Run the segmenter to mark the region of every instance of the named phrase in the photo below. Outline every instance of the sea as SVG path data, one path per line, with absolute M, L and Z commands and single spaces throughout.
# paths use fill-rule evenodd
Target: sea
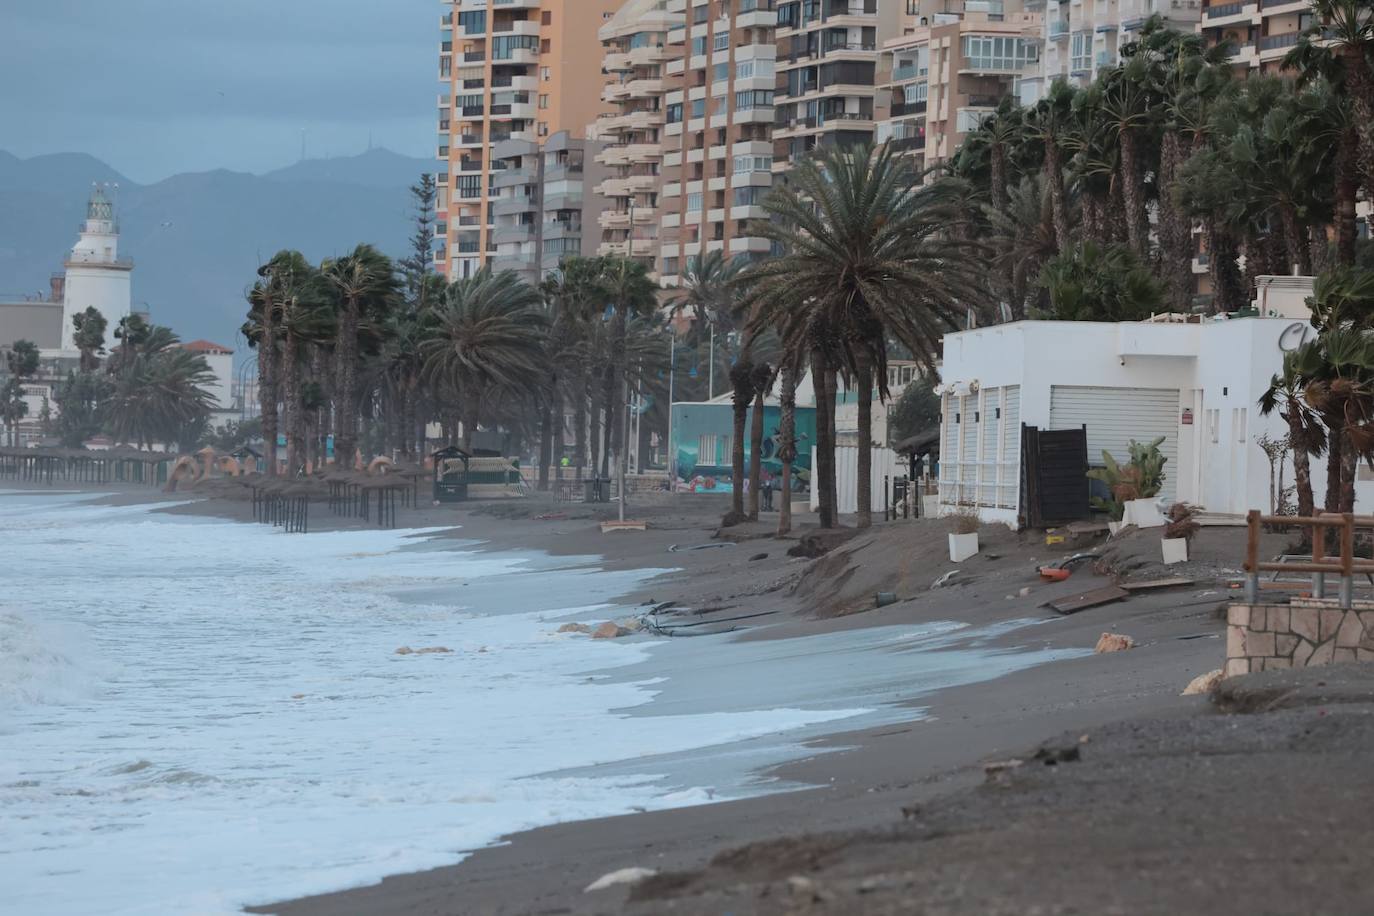
M 359 530 L 290 535 L 269 527 L 101 503 L 88 493 L 0 492 L 0 913 L 33 916 L 239 913 L 243 907 L 367 884 L 389 875 L 448 865 L 512 832 L 559 822 L 802 789 L 767 777 L 767 766 L 818 752 L 805 744 L 817 735 L 923 715 L 911 697 L 1075 654 L 1043 649 L 1008 651 L 986 645 L 998 633 L 949 623 L 873 628 L 823 637 L 737 642 L 730 636 L 597 640 L 557 630 L 567 620 L 594 623 L 632 613 L 615 600 L 662 571 L 605 572 L 595 556 L 555 558 L 529 551 L 498 552 L 440 530 Z

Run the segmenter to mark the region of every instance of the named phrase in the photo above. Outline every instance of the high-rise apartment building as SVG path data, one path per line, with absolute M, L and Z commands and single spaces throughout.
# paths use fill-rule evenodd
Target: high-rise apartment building
M 540 154 L 528 152 L 561 132 L 578 141 L 604 107 L 597 90 L 601 83 L 597 30 L 621 5 L 621 0 L 445 0 L 438 76 L 444 88 L 439 97 L 440 221 L 443 241 L 436 255 L 437 266 L 451 277 L 467 276 L 500 255 L 505 244 L 506 260 L 525 264 L 539 255 L 514 229 L 534 216 L 534 209 L 520 211 L 518 197 L 530 198 L 529 182 L 509 184 L 511 201 L 503 205 L 506 242 L 497 242 L 497 176 L 508 167 L 503 155 L 518 161 L 518 170 L 530 174 Z
M 665 68 L 672 52 L 668 45 L 668 32 L 685 21 L 682 12 L 668 10 L 669 0 L 630 0 L 599 30 L 606 81 L 601 95 L 609 108 L 589 131 L 602 145 L 595 159 L 607 172 L 596 190 L 608 203 L 596 216 L 600 254 L 631 257 L 643 262 L 653 273 L 658 269 L 659 201 L 662 179 L 665 78 Z
M 1076 85 L 1086 85 L 1094 79 L 1099 70 L 1116 66 L 1120 61 L 1120 48 L 1138 39 L 1140 29 L 1151 16 L 1159 14 L 1169 26 L 1185 32 L 1192 32 L 1200 17 L 1202 0 L 1048 0 L 1044 5 L 1044 16 L 1042 65 L 1038 78 L 1027 78 L 1023 83 L 1021 97 L 1023 102 L 1030 103 L 1042 97 L 1056 79 L 1062 78 Z
M 900 22 L 907 0 L 786 0 L 777 4 L 777 70 L 774 142 L 775 169 L 784 169 L 815 147 L 873 142 L 875 123 L 885 116 L 885 101 L 875 106 L 879 49 L 883 42 L 900 34 Z
M 892 141 L 898 150 L 909 151 L 923 168 L 951 158 L 969 131 L 975 130 L 1006 96 L 1017 94 L 1022 80 L 1038 74 L 1042 19 L 1040 13 L 1022 10 L 1017 0 L 997 4 L 995 13 L 987 0 L 939 3 L 940 12 L 931 12 L 937 5 L 929 0 L 919 5 L 913 3 L 903 20 L 903 36 L 885 42 L 880 70 L 886 76 L 879 95 L 890 95 L 890 116 L 877 126 L 877 141 Z
M 756 257 L 769 251 L 769 241 L 749 234 L 750 221 L 765 217 L 760 203 L 772 184 L 775 65 L 774 29 L 777 19 L 773 0 L 667 0 L 666 11 L 682 19 L 667 32 L 669 54 L 665 69 L 662 182 L 659 198 L 658 266 L 662 284 L 672 287 L 691 259 L 719 250 L 729 257 Z
M 1227 41 L 1233 49 L 1232 63 L 1240 70 L 1255 70 L 1265 73 L 1278 73 L 1282 68 L 1282 59 L 1298 41 L 1301 34 L 1313 22 L 1310 4 L 1301 0 L 1281 2 L 1208 2 L 1203 5 L 1198 29 L 1208 48 Z

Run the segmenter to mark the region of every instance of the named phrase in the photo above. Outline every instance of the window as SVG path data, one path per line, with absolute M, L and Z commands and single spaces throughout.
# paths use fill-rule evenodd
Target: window
M 735 73 L 736 79 L 744 79 L 753 78 L 755 71 L 755 60 L 739 61 L 736 66 Z
M 691 52 L 692 56 L 702 55 L 706 53 L 706 36 L 693 37 Z
M 759 205 L 768 192 L 769 188 L 756 186 L 735 187 L 732 192 L 732 206 L 754 206 Z
M 718 63 L 713 65 L 712 70 L 712 81 L 718 81 L 728 80 L 729 76 L 729 63 Z
M 537 136 L 542 137 L 548 136 L 549 132 L 549 128 L 547 123 L 542 121 L 537 123 Z
M 538 97 L 538 107 L 541 109 L 547 109 L 549 106 L 549 94 L 540 94 Z
M 698 98 L 690 101 L 690 117 L 694 119 L 704 117 L 705 115 L 705 98 Z
M 967 35 L 963 39 L 963 52 L 969 68 L 985 70 L 1021 70 L 1027 63 L 1038 61 L 1038 48 L 1036 44 L 1023 38 L 1006 36 Z
M 744 90 L 735 93 L 735 110 L 740 111 L 761 108 L 772 107 L 774 99 L 774 92 L 770 90 Z
M 718 51 L 727 50 L 730 46 L 730 36 L 729 32 L 718 32 L 713 37 L 713 50 Z
M 549 67 L 541 67 L 541 81 L 551 81 L 551 71 Z
M 683 119 L 683 107 L 682 103 L 671 103 L 666 106 L 665 120 L 669 124 L 680 123 Z
M 725 114 L 728 110 L 726 102 L 726 95 L 719 95 L 712 98 L 712 114 Z
M 552 15 L 550 11 L 543 11 L 541 14 L 541 25 L 546 26 L 551 25 L 552 19 Z
M 496 36 L 492 42 L 492 59 L 497 60 L 509 60 L 515 52 L 521 50 L 532 51 L 539 48 L 539 40 L 536 36 L 514 35 L 512 36 Z
M 1071 61 L 1070 65 L 1072 71 L 1085 71 L 1091 69 L 1091 48 L 1092 34 L 1088 32 L 1075 32 L 1071 37 Z
M 482 196 L 481 176 L 478 174 L 461 174 L 455 177 L 460 198 L 478 198 Z
M 459 25 L 461 30 L 468 35 L 484 35 L 486 30 L 486 10 L 459 12 Z
M 441 78 L 447 78 L 451 76 L 451 57 L 447 55 L 443 55 L 440 59 L 440 68 L 439 72 Z
M 702 192 L 694 192 L 687 195 L 686 209 L 689 211 L 701 211 L 703 207 L 703 196 Z
M 771 157 L 742 155 L 734 157 L 733 172 L 739 174 L 755 171 L 766 171 L 771 172 L 772 162 Z
M 722 466 L 728 464 L 731 451 L 731 435 L 704 434 L 699 436 L 698 445 L 697 466 Z

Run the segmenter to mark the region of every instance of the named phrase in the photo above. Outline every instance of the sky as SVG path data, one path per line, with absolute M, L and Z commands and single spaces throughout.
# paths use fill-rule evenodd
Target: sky
M 372 144 L 420 158 L 434 155 L 440 3 L 430 0 L 0 0 L 0 148 L 24 158 L 57 151 L 93 154 L 138 183 L 150 183 L 180 172 L 218 169 L 264 172 L 299 161 L 303 137 L 308 158 L 357 154 Z

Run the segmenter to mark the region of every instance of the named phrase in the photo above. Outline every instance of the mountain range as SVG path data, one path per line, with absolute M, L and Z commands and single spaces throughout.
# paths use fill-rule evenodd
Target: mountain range
M 413 206 L 407 188 L 434 164 L 378 148 L 354 157 L 307 160 L 261 175 L 222 170 L 176 175 L 150 185 L 133 182 L 99 159 L 75 152 L 20 159 L 0 149 L 0 295 L 46 292 L 51 274 L 62 270 L 63 260 L 78 236 L 93 182 L 116 184 L 117 215 L 121 226 L 120 254 L 134 259 L 133 295 L 136 306 L 146 306 L 156 323 L 170 326 L 185 340 L 205 338 L 239 350 L 243 343 L 237 335 L 246 310 L 244 294 L 255 278 L 256 267 L 281 248 L 297 248 L 313 261 L 345 252 L 360 242 L 370 242 L 394 257 L 404 256 L 413 226 Z

